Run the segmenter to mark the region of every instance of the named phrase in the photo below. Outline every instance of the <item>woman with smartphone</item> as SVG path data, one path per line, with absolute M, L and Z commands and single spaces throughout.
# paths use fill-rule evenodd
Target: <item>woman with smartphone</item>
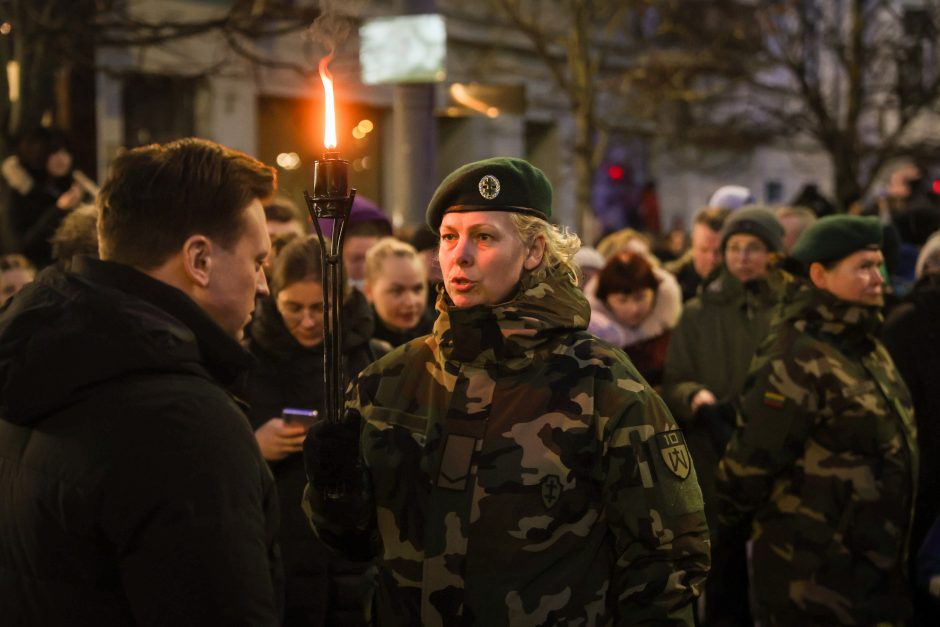
M 252 373 L 247 384 L 245 397 L 250 406 L 248 413 L 263 455 L 270 465 L 277 483 L 282 513 L 279 541 L 283 552 L 286 581 L 285 626 L 360 625 L 358 602 L 345 607 L 336 602 L 336 598 L 356 598 L 365 565 L 338 560 L 321 545 L 312 532 L 300 507 L 306 480 L 302 450 L 307 431 L 323 405 L 323 294 L 319 242 L 313 236 L 294 240 L 277 257 L 271 272 L 271 297 L 262 301 L 246 334 L 247 349 L 258 359 L 258 366 Z M 343 316 L 345 374 L 350 379 L 379 356 L 371 341 L 374 325 L 370 306 L 359 291 L 346 289 Z

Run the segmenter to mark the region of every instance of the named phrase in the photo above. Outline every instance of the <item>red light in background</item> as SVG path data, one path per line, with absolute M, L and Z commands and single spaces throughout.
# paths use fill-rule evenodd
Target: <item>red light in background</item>
M 940 179 L 934 179 L 931 187 L 934 194 L 940 195 Z
M 614 180 L 620 180 L 623 178 L 624 172 L 623 168 L 618 165 L 610 165 L 607 172 L 609 177 Z

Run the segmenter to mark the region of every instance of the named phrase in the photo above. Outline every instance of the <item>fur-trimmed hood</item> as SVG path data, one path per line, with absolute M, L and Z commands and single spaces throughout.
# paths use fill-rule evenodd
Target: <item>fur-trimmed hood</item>
M 618 322 L 606 304 L 599 300 L 596 295 L 598 281 L 596 275 L 585 285 L 585 294 L 591 306 L 591 319 L 587 330 L 596 336 L 617 346 L 624 347 L 659 336 L 676 326 L 682 311 L 682 295 L 680 286 L 672 274 L 661 268 L 653 267 L 653 273 L 659 282 L 656 292 L 653 309 L 647 317 L 636 327 L 631 328 Z

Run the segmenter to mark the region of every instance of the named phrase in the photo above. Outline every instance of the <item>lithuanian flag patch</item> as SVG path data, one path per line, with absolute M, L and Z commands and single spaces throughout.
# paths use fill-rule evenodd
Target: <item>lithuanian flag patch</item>
M 779 393 L 771 391 L 766 391 L 763 396 L 763 404 L 774 409 L 779 409 L 783 407 L 786 397 Z

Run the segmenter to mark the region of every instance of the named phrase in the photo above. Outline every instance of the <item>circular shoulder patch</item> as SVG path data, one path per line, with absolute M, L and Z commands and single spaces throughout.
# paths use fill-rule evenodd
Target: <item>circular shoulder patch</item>
M 488 200 L 492 200 L 496 198 L 500 191 L 500 182 L 494 175 L 485 175 L 480 179 L 478 187 L 482 197 Z

